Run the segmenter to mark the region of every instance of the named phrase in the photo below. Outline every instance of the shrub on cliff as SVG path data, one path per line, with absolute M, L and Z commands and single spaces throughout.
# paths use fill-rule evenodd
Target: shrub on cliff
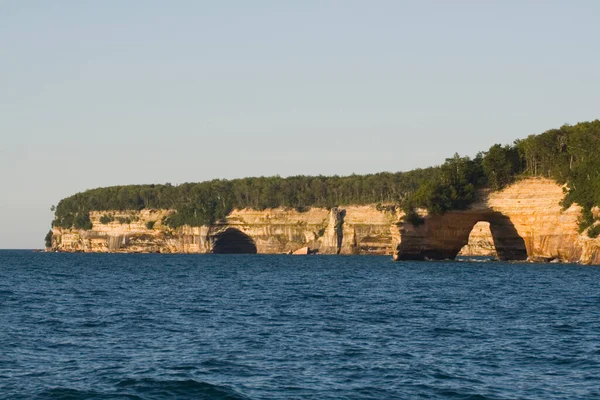
M 100 217 L 99 222 L 102 224 L 108 224 L 114 221 L 114 216 L 105 214 Z
M 89 213 L 90 212 L 86 211 L 85 212 L 81 212 L 75 215 L 73 226 L 77 229 L 88 230 L 92 229 L 92 223 L 89 217 Z
M 424 218 L 421 217 L 414 209 L 409 209 L 405 215 L 404 220 L 404 221 L 409 223 L 413 225 L 414 226 L 418 226 L 424 224 L 425 222 Z
M 52 242 L 53 234 L 52 230 L 49 230 L 45 237 L 45 247 L 47 248 L 51 248 L 52 246 Z
M 593 238 L 597 238 L 600 234 L 600 225 L 595 225 L 591 227 L 590 227 L 587 232 L 588 237 Z

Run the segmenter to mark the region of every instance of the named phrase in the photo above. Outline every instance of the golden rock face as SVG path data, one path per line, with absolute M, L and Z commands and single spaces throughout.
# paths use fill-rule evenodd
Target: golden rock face
M 497 254 L 492 234 L 490 228 L 490 222 L 480 221 L 475 224 L 469 236 L 467 245 L 462 247 L 458 254 L 461 256 L 474 256 L 497 257 Z
M 279 208 L 263 210 L 242 209 L 232 211 L 225 219 L 211 226 L 195 227 L 184 226 L 175 230 L 161 223 L 162 219 L 174 211 L 166 210 L 117 211 L 91 212 L 90 217 L 93 225 L 92 230 L 54 229 L 54 250 L 76 252 L 119 252 L 202 253 L 221 252 L 225 243 L 222 239 L 225 231 L 237 230 L 239 234 L 227 235 L 248 248 L 256 247 L 256 252 L 266 254 L 290 253 L 305 247 L 312 253 L 331 254 L 376 254 L 391 255 L 398 236 L 396 226 L 400 216 L 397 212 L 380 211 L 374 206 L 350 206 L 335 209 L 313 208 L 301 212 L 294 209 Z M 224 246 L 234 252 L 239 249 L 229 246 Z M 246 237 L 251 241 L 252 245 L 241 239 Z M 106 219 L 111 221 L 103 224 L 100 219 Z
M 560 203 L 564 197 L 563 188 L 552 180 L 540 178 L 528 178 L 520 181 L 498 192 L 481 191 L 479 201 L 472 205 L 469 210 L 449 212 L 441 216 L 424 216 L 425 223 L 416 227 L 402 224 L 400 228 L 402 240 L 394 255 L 395 259 L 436 259 L 453 258 L 460 250 L 464 254 L 483 255 L 494 250 L 500 259 L 513 260 L 554 261 L 592 263 L 600 263 L 599 241 L 588 238 L 578 232 L 578 220 L 581 214 L 581 207 L 574 205 L 564 211 Z M 490 230 L 482 229 L 482 222 L 488 223 Z
M 480 199 L 469 210 L 449 212 L 441 216 L 429 216 L 423 213 L 425 223 L 416 227 L 404 221 L 402 212 L 370 205 L 364 206 L 345 206 L 331 209 L 313 208 L 303 211 L 281 208 L 262 210 L 245 209 L 232 211 L 224 220 L 210 226 L 171 228 L 161 222 L 172 210 L 111 211 L 91 212 L 90 217 L 93 225 L 92 230 L 54 229 L 52 250 L 72 252 L 212 253 L 219 238 L 231 237 L 262 254 L 292 253 L 305 247 L 312 253 L 329 254 L 362 254 L 393 255 L 397 259 L 438 259 L 453 258 L 457 255 L 497 255 L 502 259 L 552 260 L 600 264 L 600 241 L 578 233 L 578 219 L 582 210 L 577 204 L 564 211 L 559 203 L 564 197 L 563 188 L 550 179 L 530 178 L 518 182 L 498 192 L 480 191 Z M 232 235 L 222 235 L 226 231 L 231 232 L 231 228 L 241 233 Z M 218 249 L 229 248 L 236 250 L 220 241 Z

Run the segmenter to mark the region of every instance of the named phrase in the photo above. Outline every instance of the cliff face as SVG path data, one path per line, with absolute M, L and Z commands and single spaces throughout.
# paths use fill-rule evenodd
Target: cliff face
M 500 259 L 509 260 L 536 260 L 593 263 L 600 261 L 600 248 L 599 241 L 578 233 L 578 219 L 581 214 L 581 207 L 574 205 L 564 211 L 559 203 L 564 197 L 563 188 L 550 179 L 533 178 L 520 181 L 498 192 L 481 192 L 479 201 L 468 210 L 449 212 L 440 216 L 424 216 L 424 223 L 418 226 L 413 226 L 404 222 L 400 227 L 401 239 L 393 257 L 398 260 L 415 259 L 452 259 L 468 243 L 469 235 L 475 224 L 481 221 L 488 222 L 495 249 Z M 478 238 L 482 241 L 489 243 L 489 239 Z
M 278 208 L 258 211 L 249 209 L 234 210 L 225 219 L 211 226 L 171 228 L 161 223 L 163 219 L 173 211 L 166 210 L 114 211 L 90 212 L 90 218 L 93 226 L 91 230 L 53 228 L 53 243 L 52 250 L 72 252 L 149 252 L 172 253 L 233 253 L 237 252 L 273 254 L 293 252 L 304 247 L 321 254 L 374 254 L 391 255 L 394 247 L 398 243 L 399 237 L 396 225 L 400 215 L 394 210 L 379 210 L 373 206 L 350 206 L 335 209 L 314 208 L 301 212 L 291 209 Z M 107 223 L 101 223 L 102 218 L 113 220 Z
M 564 211 L 559 203 L 564 197 L 562 187 L 547 179 L 533 178 L 520 181 L 499 192 L 481 191 L 479 200 L 468 210 L 449 212 L 440 216 L 424 215 L 423 224 L 416 226 L 403 221 L 403 214 L 393 208 L 381 209 L 374 206 L 349 206 L 330 209 L 314 208 L 301 212 L 291 209 L 278 208 L 258 211 L 250 209 L 234 210 L 223 220 L 210 226 L 171 228 L 161 222 L 172 210 L 113 211 L 93 212 L 89 215 L 93 225 L 92 230 L 53 229 L 53 244 L 51 250 L 73 252 L 245 253 L 290 253 L 306 247 L 305 252 L 324 254 L 393 254 L 396 260 L 419 259 L 452 259 L 457 255 L 494 255 L 503 260 L 551 260 L 600 264 L 600 239 L 589 239 L 585 233 L 578 234 L 578 220 L 582 211 L 576 204 Z

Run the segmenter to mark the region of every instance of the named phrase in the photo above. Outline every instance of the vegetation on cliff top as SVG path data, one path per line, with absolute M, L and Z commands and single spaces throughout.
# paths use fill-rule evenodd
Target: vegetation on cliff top
M 327 177 L 323 176 L 265 177 L 230 180 L 216 180 L 198 183 L 186 183 L 179 185 L 132 185 L 92 189 L 61 200 L 56 208 L 54 226 L 67 228 L 90 229 L 89 210 L 139 210 L 145 208 L 158 208 L 175 210 L 164 223 L 172 227 L 186 225 L 197 226 L 210 224 L 224 217 L 234 208 L 248 208 L 262 209 L 282 206 L 301 210 L 308 207 L 332 207 L 340 205 L 385 203 L 401 205 L 411 218 L 414 208 L 423 207 L 435 215 L 454 209 L 465 209 L 475 200 L 477 188 L 488 187 L 497 190 L 521 177 L 544 176 L 569 186 L 563 206 L 567 207 L 575 202 L 583 206 L 584 214 L 581 224 L 582 229 L 589 226 L 594 222 L 590 207 L 600 204 L 600 119 L 590 122 L 583 122 L 573 126 L 567 125 L 516 141 L 511 145 L 496 144 L 473 159 L 456 154 L 440 166 L 406 172 Z
M 551 178 L 562 184 L 566 184 L 568 189 L 562 205 L 566 208 L 575 202 L 583 207 L 583 214 L 579 228 L 583 230 L 593 224 L 592 206 L 600 205 L 600 119 L 590 122 L 583 122 L 573 126 L 567 125 L 519 140 L 510 145 L 495 144 L 486 152 L 479 153 L 474 159 L 455 157 L 447 160 L 438 170 L 437 178 L 425 182 L 408 197 L 404 205 L 408 211 L 415 207 L 425 207 L 430 212 L 439 214 L 452 209 L 465 209 L 474 199 L 474 187 L 488 186 L 496 191 L 519 178 L 537 176 Z M 592 228 L 588 233 L 593 237 L 600 228 Z
M 140 210 L 146 208 L 171 209 L 177 211 L 164 222 L 173 227 L 185 225 L 198 226 L 209 224 L 226 216 L 233 208 L 247 208 L 264 209 L 282 206 L 301 210 L 311 206 L 331 208 L 339 205 L 385 203 L 398 204 L 418 188 L 421 183 L 433 175 L 437 168 L 427 168 L 407 172 L 325 177 L 325 176 L 264 177 L 229 180 L 216 180 L 198 183 L 186 183 L 175 186 L 169 184 L 161 185 L 136 185 L 108 187 L 89 190 L 61 200 L 56 208 L 54 226 L 68 228 L 88 229 L 91 224 L 89 220 L 89 211 L 127 210 Z

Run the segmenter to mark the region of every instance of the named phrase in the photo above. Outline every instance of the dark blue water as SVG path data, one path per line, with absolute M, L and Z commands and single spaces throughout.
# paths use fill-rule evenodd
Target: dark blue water
M 145 255 L 52 254 L 2 251 L 0 255 L 0 398 L 19 399 L 517 399 L 585 399 L 600 398 L 600 267 L 493 263 L 392 263 L 388 257 Z

